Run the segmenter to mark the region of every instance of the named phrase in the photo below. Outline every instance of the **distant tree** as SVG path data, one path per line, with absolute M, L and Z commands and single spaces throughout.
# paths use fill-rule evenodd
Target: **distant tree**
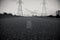
M 57 12 L 56 10 L 56 15 L 60 15 L 60 10 L 58 10 Z
M 15 14 L 14 16 L 16 16 Z
M 57 11 L 56 12 L 56 17 L 60 17 L 60 10 L 59 10 Z
M 53 17 L 53 15 L 49 15 L 48 17 Z
M 12 13 L 7 14 L 11 16 L 12 16 Z
M 59 14 L 55 15 L 58 16 L 59 16 Z
M 7 15 L 7 13 L 5 12 L 2 14 Z
M 0 17 L 1 16 L 4 14 L 0 13 Z

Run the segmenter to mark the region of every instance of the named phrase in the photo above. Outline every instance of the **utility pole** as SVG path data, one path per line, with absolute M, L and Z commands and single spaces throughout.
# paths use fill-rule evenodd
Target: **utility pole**
M 18 3 L 18 16 L 23 16 L 22 4 L 22 0 L 19 0 Z
M 46 0 L 43 0 L 42 5 L 42 12 L 41 16 L 46 16 L 47 11 L 46 10 Z

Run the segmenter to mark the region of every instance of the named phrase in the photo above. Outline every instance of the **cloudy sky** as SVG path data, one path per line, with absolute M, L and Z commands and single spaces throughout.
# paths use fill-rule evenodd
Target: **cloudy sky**
M 33 14 L 30 12 L 31 11 L 34 11 L 38 13 L 36 14 L 40 16 L 42 12 L 42 7 L 43 9 L 42 4 L 43 6 L 42 2 L 43 4 L 43 0 L 22 0 L 22 5 L 23 15 L 25 16 L 29 15 L 30 16 Z M 15 14 L 13 15 L 18 14 L 18 0 L 0 0 L 0 11 L 1 13 L 5 12 Z M 51 15 L 49 14 L 55 15 L 55 12 L 60 9 L 60 1 L 58 0 L 46 0 L 46 13 L 47 11 L 46 15 Z M 29 9 L 27 10 L 25 9 Z M 29 12 L 28 10 L 29 10 L 30 10 Z

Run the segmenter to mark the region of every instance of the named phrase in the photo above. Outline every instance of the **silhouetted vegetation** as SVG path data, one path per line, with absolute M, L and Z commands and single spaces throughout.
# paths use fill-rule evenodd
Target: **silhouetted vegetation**
M 5 12 L 2 14 L 7 15 L 7 13 Z
M 56 18 L 60 18 L 60 10 L 59 10 L 57 11 L 56 12 Z
M 0 13 L 0 18 L 11 17 L 21 17 L 23 16 L 12 15 L 12 13 L 3 12 L 5 13 Z
M 32 15 L 32 17 L 34 17 L 45 18 L 49 17 L 52 18 L 60 18 L 60 10 L 56 11 L 56 16 L 51 15 L 47 16 L 40 16 L 34 15 L 36 16 Z M 12 15 L 12 13 L 11 13 L 3 12 L 5 13 L 0 13 L 0 18 L 1 18 L 4 17 L 2 18 L 9 17 L 24 17 L 22 16 Z
M 53 15 L 49 15 L 48 17 L 53 17 Z
M 47 17 L 56 18 L 56 16 L 50 15 Z
M 13 16 L 10 12 L 8 15 Z
M 5 13 L 0 13 L 0 18 L 11 17 L 13 16 L 12 13 L 8 13 L 4 12 Z
M 48 17 L 54 18 L 52 17 L 56 18 L 60 18 L 60 10 L 59 10 L 57 11 L 56 12 L 56 16 L 50 15 Z

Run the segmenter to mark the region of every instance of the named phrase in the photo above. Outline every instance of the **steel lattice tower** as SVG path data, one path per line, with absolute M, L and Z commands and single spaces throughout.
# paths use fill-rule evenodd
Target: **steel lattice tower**
M 22 4 L 22 0 L 19 0 L 18 3 L 18 14 L 19 16 L 23 16 Z
M 42 12 L 41 16 L 46 16 L 47 11 L 46 10 L 46 0 L 43 0 L 42 7 Z

